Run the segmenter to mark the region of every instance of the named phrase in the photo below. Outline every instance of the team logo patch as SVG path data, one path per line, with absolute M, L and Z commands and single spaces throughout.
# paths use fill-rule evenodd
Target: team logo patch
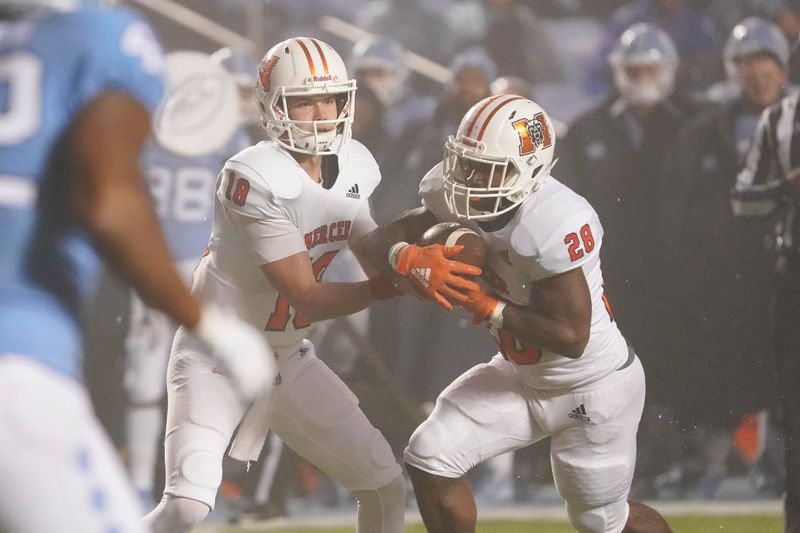
M 262 64 L 259 70 L 259 74 L 262 86 L 266 92 L 271 90 L 271 73 L 273 69 L 279 60 L 279 56 L 271 56 L 270 58 L 262 62 Z

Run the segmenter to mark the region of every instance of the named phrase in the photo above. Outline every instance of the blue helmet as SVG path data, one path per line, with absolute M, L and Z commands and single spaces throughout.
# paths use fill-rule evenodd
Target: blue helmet
M 259 67 L 258 63 L 255 58 L 248 53 L 240 49 L 231 47 L 224 47 L 214 52 L 210 57 L 210 61 L 223 67 L 233 78 L 238 88 L 240 103 L 240 115 L 244 124 L 256 124 L 261 120 L 255 97 L 255 88 Z
M 352 76 L 372 89 L 379 98 L 386 106 L 401 99 L 410 73 L 404 62 L 405 49 L 399 44 L 390 38 L 383 36 L 377 35 L 367 37 L 360 40 L 354 45 L 347 62 L 347 67 Z M 364 76 L 364 70 L 376 70 L 385 72 L 385 76 Z
M 613 72 L 615 84 L 623 98 L 635 104 L 654 104 L 664 99 L 672 92 L 679 60 L 675 45 L 667 33 L 650 23 L 638 23 L 631 26 L 623 32 L 614 48 L 608 56 L 608 60 Z M 660 67 L 656 76 L 649 80 L 638 80 L 630 78 L 627 68 L 632 67 L 652 66 Z
M 732 78 L 736 73 L 736 61 L 742 58 L 763 54 L 773 57 L 778 64 L 785 70 L 787 69 L 790 55 L 789 43 L 779 28 L 771 22 L 765 19 L 757 17 L 747 17 L 734 27 L 726 42 L 723 52 L 723 57 L 727 74 Z

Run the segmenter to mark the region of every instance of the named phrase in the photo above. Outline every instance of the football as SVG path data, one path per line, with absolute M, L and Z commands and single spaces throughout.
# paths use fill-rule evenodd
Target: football
M 486 245 L 478 234 L 456 222 L 442 222 L 431 227 L 423 233 L 417 244 L 423 246 L 438 244 L 448 247 L 458 245 L 464 245 L 462 251 L 451 258 L 454 260 L 483 268 L 486 256 Z

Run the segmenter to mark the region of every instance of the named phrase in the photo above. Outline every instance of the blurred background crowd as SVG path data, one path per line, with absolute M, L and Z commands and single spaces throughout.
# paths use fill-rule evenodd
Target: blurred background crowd
M 153 24 L 166 51 L 194 50 L 213 55 L 242 84 L 246 117 L 236 147 L 263 139 L 256 108 L 247 109 L 253 77 L 262 54 L 276 41 L 301 34 L 325 39 L 346 59 L 349 74 L 358 81 L 353 136 L 369 148 L 381 166 L 382 183 L 371 198 L 375 220 L 381 224 L 418 205 L 417 184 L 428 169 L 441 160 L 443 143 L 472 104 L 493 93 L 520 93 L 540 103 L 558 124 L 554 176 L 587 198 L 599 214 L 606 235 L 601 256 L 607 294 L 617 322 L 642 359 L 647 375 L 648 399 L 639 436 L 639 459 L 633 494 L 638 499 L 752 499 L 781 497 L 785 473 L 783 420 L 791 416 L 781 404 L 773 348 L 773 277 L 780 251 L 775 235 L 776 217 L 751 220 L 734 217 L 730 196 L 762 112 L 793 92 L 800 75 L 792 48 L 800 33 L 800 0 L 266 0 L 130 0 Z M 354 316 L 319 325 L 315 334 L 323 356 L 359 396 L 364 411 L 389 440 L 398 456 L 441 390 L 460 373 L 497 352 L 488 335 L 472 326 L 467 314 L 441 312 L 434 303 L 393 301 Z M 130 332 L 141 320 L 126 288 L 109 275 L 85 319 L 89 343 L 87 371 L 101 418 L 123 451 L 130 405 L 163 410 L 159 391 L 136 396 L 126 384 L 130 370 L 124 354 L 135 349 Z M 319 506 L 351 505 L 348 495 L 273 439 L 254 470 L 229 464 L 221 496 L 231 507 L 265 517 L 292 514 L 292 501 L 316 502 Z M 552 493 L 547 448 L 536 446 L 512 456 L 502 456 L 471 473 L 479 501 L 501 504 L 559 501 Z M 158 464 L 149 472 L 133 474 L 146 499 L 161 495 Z M 350 280 L 363 275 L 353 261 L 342 256 L 325 275 Z M 142 165 L 153 167 L 153 154 Z

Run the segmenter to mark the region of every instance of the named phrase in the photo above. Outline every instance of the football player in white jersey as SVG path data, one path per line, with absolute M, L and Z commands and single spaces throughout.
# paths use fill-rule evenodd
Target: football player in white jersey
M 442 392 L 431 415 L 414 433 L 404 455 L 425 525 L 431 533 L 474 533 L 477 512 L 466 474 L 475 465 L 500 454 L 522 448 L 548 437 L 556 487 L 564 499 L 571 524 L 581 532 L 667 532 L 670 528 L 654 509 L 627 499 L 635 467 L 636 435 L 645 397 L 645 380 L 641 363 L 618 329 L 603 291 L 599 254 L 604 231 L 592 206 L 549 174 L 554 161 L 555 133 L 545 110 L 531 100 L 516 95 L 496 95 L 476 103 L 465 115 L 455 136 L 446 141 L 445 160 L 429 170 L 419 186 L 423 206 L 371 234 L 365 247 L 373 263 L 402 264 L 408 242 L 415 242 L 423 231 L 439 221 L 456 221 L 475 231 L 488 245 L 481 288 L 467 290 L 468 299 L 460 304 L 496 338 L 500 351 L 487 363 L 469 369 Z M 447 271 L 446 261 L 432 267 Z
M 381 299 L 397 294 L 388 278 L 378 277 L 356 283 L 325 283 L 321 278 L 339 250 L 356 242 L 375 228 L 367 200 L 381 178 L 372 154 L 351 137 L 355 81 L 349 79 L 340 56 L 327 44 L 312 38 L 292 38 L 276 44 L 262 59 L 257 75 L 255 93 L 269 141 L 261 142 L 228 159 L 217 180 L 213 225 L 207 253 L 195 272 L 193 292 L 232 309 L 237 316 L 264 330 L 276 355 L 278 370 L 273 396 L 257 402 L 246 412 L 234 401 L 230 385 L 207 360 L 194 340 L 179 329 L 174 341 L 168 369 L 168 409 L 165 445 L 166 485 L 162 502 L 144 520 L 157 533 L 188 531 L 213 509 L 222 471 L 222 459 L 235 428 L 240 425 L 229 455 L 244 461 L 257 459 L 268 430 L 274 431 L 287 445 L 350 490 L 358 501 L 358 532 L 402 533 L 406 482 L 385 438 L 368 422 L 351 390 L 316 356 L 314 346 L 304 337 L 312 322 L 356 312 Z M 409 268 L 425 268 L 432 256 L 441 262 L 451 250 L 435 253 L 414 248 L 403 255 Z M 458 264 L 454 271 L 436 282 L 477 289 L 477 285 L 455 274 L 475 272 L 471 266 Z

